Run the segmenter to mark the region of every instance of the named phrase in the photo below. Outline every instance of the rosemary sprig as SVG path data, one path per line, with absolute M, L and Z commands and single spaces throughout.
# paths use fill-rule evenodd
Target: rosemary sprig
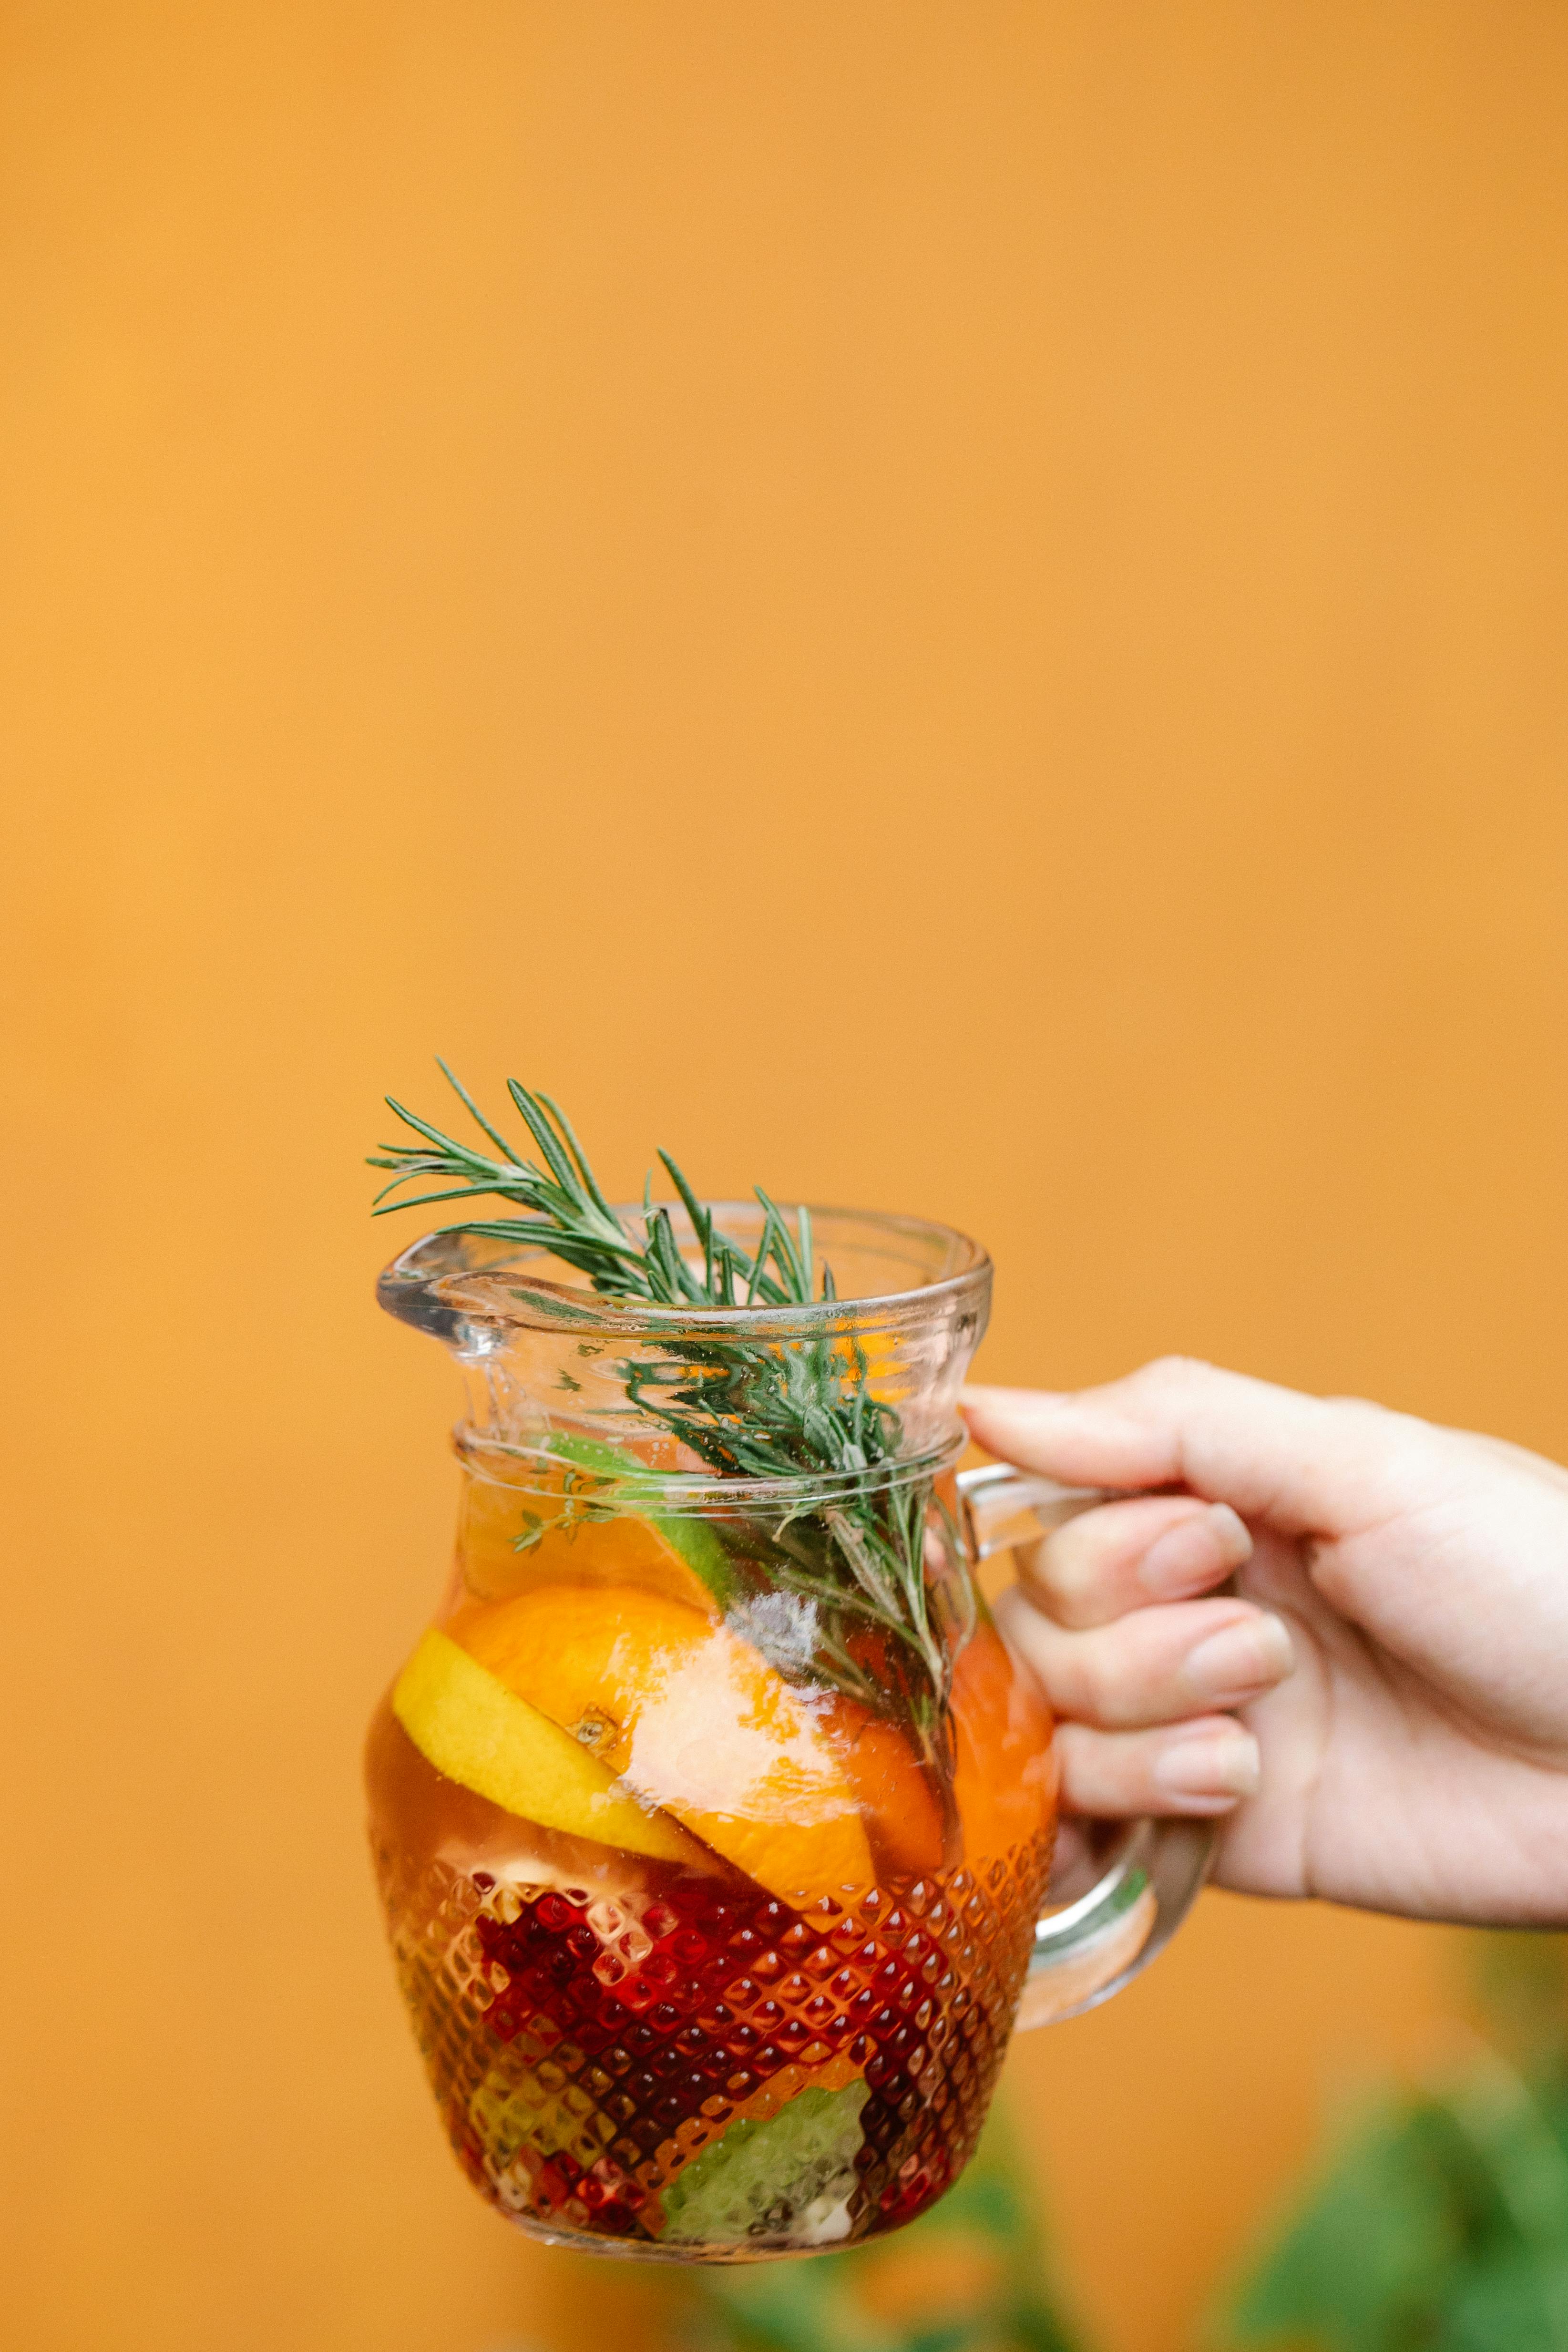
M 865 1355 L 854 1335 L 824 1331 L 797 1345 L 672 1338 L 662 1359 L 630 1360 L 619 1368 L 630 1402 L 658 1422 L 720 1477 L 772 1478 L 826 1474 L 846 1482 L 834 1500 L 764 1525 L 759 1516 L 717 1525 L 762 1582 L 813 1604 L 818 1668 L 864 1704 L 910 1720 L 930 1763 L 948 1763 L 945 1704 L 950 1682 L 953 1630 L 938 1622 L 924 1568 L 930 1483 L 876 1477 L 902 1447 L 902 1422 L 893 1407 L 871 1394 Z M 389 1108 L 419 1141 L 385 1146 L 368 1164 L 389 1173 L 373 1213 L 495 1197 L 515 1204 L 524 1215 L 466 1219 L 449 1228 L 542 1247 L 584 1276 L 599 1295 L 676 1307 L 788 1307 L 836 1297 L 831 1266 L 818 1267 L 809 1211 L 797 1210 L 794 1227 L 762 1187 L 755 1188 L 764 1220 L 753 1251 L 720 1230 L 670 1153 L 658 1154 L 689 1219 L 695 1248 L 683 1253 L 669 1210 L 645 1192 L 642 1236 L 627 1229 L 605 1197 L 569 1120 L 551 1097 L 508 1079 L 508 1093 L 539 1154 L 526 1160 L 487 1118 L 444 1061 L 438 1065 L 495 1153 L 453 1136 L 388 1097 Z

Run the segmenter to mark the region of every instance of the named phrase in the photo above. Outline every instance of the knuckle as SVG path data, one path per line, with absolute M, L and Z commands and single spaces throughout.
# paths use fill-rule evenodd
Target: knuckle
M 1013 1586 L 998 1596 L 992 1612 L 998 1630 L 1009 1644 L 1022 1653 L 1038 1672 L 1052 1647 L 1050 1619 L 1021 1587 Z
M 1103 1780 L 1103 1750 L 1107 1736 L 1088 1727 L 1067 1720 L 1056 1727 L 1055 1745 L 1065 1790 L 1077 1794 L 1087 1782 Z
M 1066 1687 L 1065 1702 L 1092 1722 L 1112 1727 L 1127 1720 L 1134 1676 L 1124 1645 L 1106 1636 L 1086 1633 L 1075 1636 L 1065 1646 L 1059 1673 Z
M 1026 1567 L 1029 1579 L 1041 1588 L 1056 1612 L 1070 1621 L 1090 1608 L 1103 1578 L 1099 1549 L 1093 1535 L 1081 1532 L 1085 1523 L 1079 1519 L 1060 1529 L 1039 1547 Z
M 1213 1380 L 1216 1368 L 1208 1360 L 1194 1356 L 1172 1353 L 1153 1360 L 1141 1368 L 1133 1377 L 1136 1381 L 1162 1392 L 1188 1391 Z
M 1069 1632 L 1077 1633 L 1091 1630 L 1100 1622 L 1103 1613 L 1091 1591 L 1086 1590 L 1077 1592 L 1069 1592 L 1053 1597 L 1051 1612 L 1057 1622 Z
M 1079 1813 L 1116 1815 L 1145 1804 L 1148 1793 L 1139 1743 L 1124 1734 L 1100 1731 L 1084 1726 L 1065 1723 L 1058 1733 L 1064 1809 Z

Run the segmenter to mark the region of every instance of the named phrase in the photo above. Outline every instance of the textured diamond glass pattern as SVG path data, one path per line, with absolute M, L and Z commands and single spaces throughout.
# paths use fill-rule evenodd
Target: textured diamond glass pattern
M 525 1853 L 486 1869 L 413 1859 L 395 1843 L 381 1843 L 377 1858 L 400 1978 L 453 2146 L 474 2183 L 504 2213 L 549 2238 L 632 2241 L 639 2252 L 739 2257 L 860 2237 L 909 2219 L 941 2192 L 972 2153 L 1010 2028 L 1050 1857 L 1042 1839 L 984 1868 L 853 1890 L 799 1911 L 735 1879 L 653 1866 L 648 1885 L 605 1892 L 529 1873 Z M 800 2146 L 757 2135 L 786 2110 L 821 2120 L 815 2149 L 804 2124 L 790 2126 Z M 714 2193 L 682 2200 L 675 2185 L 706 2151 Z M 716 2215 L 717 2239 L 688 2236 L 691 2211 Z M 745 2125 L 721 2168 L 714 2153 L 737 2122 Z M 793 2106 L 805 2089 L 841 2096 Z

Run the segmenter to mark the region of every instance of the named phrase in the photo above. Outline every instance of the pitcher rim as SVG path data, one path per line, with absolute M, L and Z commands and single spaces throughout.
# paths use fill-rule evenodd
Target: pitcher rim
M 622 1339 L 695 1331 L 716 1338 L 807 1339 L 870 1324 L 898 1327 L 924 1318 L 955 1297 L 981 1289 L 993 1270 L 989 1253 L 968 1234 L 937 1219 L 812 1202 L 780 1202 L 779 1207 L 792 1218 L 804 1204 L 813 1221 L 842 1220 L 896 1236 L 937 1238 L 964 1254 L 964 1262 L 937 1279 L 881 1293 L 777 1306 L 703 1307 L 696 1304 L 612 1301 L 585 1287 L 517 1273 L 503 1303 L 487 1295 L 482 1302 L 462 1295 L 478 1282 L 492 1284 L 528 1260 L 552 1256 L 548 1245 L 515 1241 L 489 1264 L 435 1271 L 428 1261 L 462 1234 L 486 1238 L 472 1223 L 435 1228 L 409 1245 L 384 1268 L 377 1283 L 380 1302 L 401 1319 L 419 1319 L 408 1312 L 416 1293 L 465 1320 L 534 1329 L 563 1329 Z M 731 1211 L 756 1220 L 760 1213 L 755 1202 L 712 1200 L 701 1204 L 717 1219 Z M 612 1204 L 619 1218 L 638 1220 L 645 1214 L 643 1202 Z M 678 1229 L 691 1223 L 681 1205 L 664 1202 Z

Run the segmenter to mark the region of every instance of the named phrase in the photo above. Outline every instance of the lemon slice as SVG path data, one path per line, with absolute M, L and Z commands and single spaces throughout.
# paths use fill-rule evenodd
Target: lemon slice
M 771 1893 L 792 1905 L 869 1884 L 874 1872 L 857 1801 L 832 1746 L 818 1728 L 810 1697 L 796 1693 L 748 1643 L 693 1608 L 643 1587 L 546 1585 L 502 1603 L 467 1603 L 451 1619 L 454 1638 L 499 1685 L 586 1749 L 666 1819 L 672 1817 Z
M 633 1799 L 615 1791 L 615 1774 L 557 1724 L 511 1690 L 443 1633 L 426 1632 L 394 1686 L 392 1708 L 411 1739 L 434 1769 L 511 1813 L 549 1828 L 658 1859 L 704 1865 L 702 1851 L 668 1815 L 646 1811 Z

